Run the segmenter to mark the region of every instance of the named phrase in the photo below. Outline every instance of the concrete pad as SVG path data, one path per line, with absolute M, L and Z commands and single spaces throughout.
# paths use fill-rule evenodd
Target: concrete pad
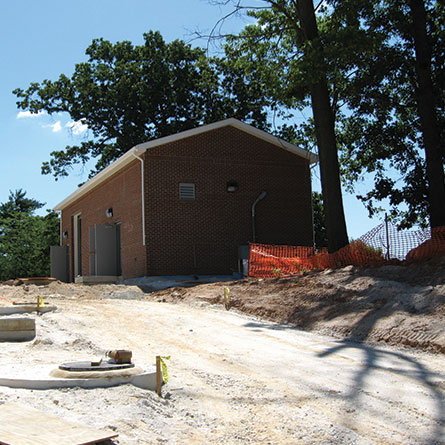
M 34 366 L 32 368 L 21 365 L 0 366 L 0 386 L 4 386 L 14 388 L 42 390 L 77 387 L 86 388 L 98 388 L 111 387 L 129 383 L 143 389 L 156 391 L 157 387 L 156 370 L 155 365 L 147 365 L 141 366 L 143 372 L 135 375 L 91 378 L 60 378 L 51 376 L 52 371 L 58 367 L 55 363 L 50 365 Z
M 46 305 L 39 307 L 39 310 L 37 310 L 37 305 L 35 304 L 21 305 L 17 304 L 12 306 L 0 307 L 0 315 L 8 315 L 26 313 L 30 313 L 34 312 L 45 313 L 56 310 L 57 308 L 56 306 L 52 306 Z
M 118 284 L 133 285 L 138 286 L 145 291 L 151 292 L 165 289 L 173 287 L 191 287 L 197 285 L 210 283 L 232 281 L 235 279 L 233 275 L 187 275 L 181 276 L 156 276 L 132 278 L 126 279 L 118 282 Z
M 85 445 L 98 443 L 118 436 L 118 434 L 111 431 L 106 431 L 100 430 L 65 420 L 55 415 L 40 411 L 23 404 L 15 402 L 9 402 L 0 406 L 0 444 L 11 445 L 36 445 L 59 444 Z
M 28 277 L 24 278 L 19 278 L 17 279 L 23 282 L 23 284 L 31 285 L 44 286 L 45 286 L 53 282 L 57 281 L 57 279 L 53 277 Z
M 35 320 L 32 318 L 0 318 L 0 341 L 29 341 L 34 339 L 36 335 Z

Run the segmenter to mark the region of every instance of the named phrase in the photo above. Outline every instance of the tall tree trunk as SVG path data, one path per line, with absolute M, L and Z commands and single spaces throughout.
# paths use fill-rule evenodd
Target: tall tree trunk
M 445 183 L 443 163 L 440 144 L 441 144 L 435 105 L 435 97 L 433 89 L 431 62 L 431 49 L 427 34 L 427 19 L 424 0 L 409 0 L 412 23 L 412 30 L 414 41 L 416 61 L 416 72 L 417 80 L 416 97 L 421 129 L 426 157 L 426 170 L 428 186 L 428 194 L 430 223 L 431 227 L 445 226 Z
M 348 239 L 341 190 L 338 156 L 335 132 L 335 122 L 327 84 L 326 73 L 322 44 L 319 39 L 314 7 L 312 0 L 297 0 L 296 4 L 298 9 L 301 26 L 306 38 L 311 44 L 319 59 L 319 65 L 322 69 L 318 77 L 311 87 L 311 101 L 315 125 L 316 135 L 319 152 L 321 181 L 328 242 L 328 252 L 334 252 L 348 244 Z

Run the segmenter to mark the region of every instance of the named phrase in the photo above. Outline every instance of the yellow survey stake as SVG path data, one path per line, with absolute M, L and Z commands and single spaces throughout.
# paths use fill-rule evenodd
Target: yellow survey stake
M 161 370 L 163 381 L 166 383 L 168 383 L 169 379 L 169 375 L 167 366 L 164 360 L 170 360 L 170 356 L 162 356 L 160 357 L 161 365 Z
M 224 287 L 224 305 L 227 310 L 229 309 L 230 305 L 230 299 L 229 295 L 230 293 L 230 289 L 228 287 Z

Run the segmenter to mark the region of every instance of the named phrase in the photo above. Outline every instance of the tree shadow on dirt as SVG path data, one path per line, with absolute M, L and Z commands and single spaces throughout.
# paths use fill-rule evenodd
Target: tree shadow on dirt
M 403 306 L 394 304 L 389 304 L 384 299 L 376 300 L 377 307 L 365 313 L 352 327 L 347 337 L 340 341 L 338 345 L 318 354 L 318 357 L 322 358 L 346 349 L 359 349 L 365 353 L 365 359 L 362 367 L 354 375 L 351 390 L 345 397 L 352 405 L 359 404 L 362 392 L 366 386 L 365 379 L 375 370 L 386 370 L 392 373 L 408 377 L 428 390 L 434 401 L 436 409 L 436 420 L 434 429 L 424 443 L 443 443 L 443 420 L 444 414 L 443 397 L 437 384 L 432 379 L 435 375 L 414 358 L 400 352 L 385 350 L 368 345 L 356 343 L 358 341 L 363 341 L 369 338 L 372 331 L 380 318 L 388 317 L 402 308 L 409 311 L 413 306 L 407 305 Z M 393 367 L 389 370 L 379 365 L 379 361 L 386 358 L 397 359 L 411 366 L 415 371 L 408 372 L 400 366 Z M 408 293 L 407 299 L 411 298 Z
M 417 286 L 407 286 L 400 282 L 362 275 L 363 278 L 372 278 L 366 289 L 345 288 L 341 285 L 334 286 L 328 283 L 315 283 L 314 288 L 306 286 L 302 289 L 295 288 L 295 298 L 298 303 L 292 305 L 292 301 L 287 301 L 291 308 L 285 320 L 274 320 L 309 330 L 321 321 L 326 322 L 337 319 L 333 324 L 335 332 L 354 341 L 365 341 L 370 339 L 370 335 L 380 319 L 385 319 L 395 314 L 410 317 L 414 314 L 428 315 L 436 313 L 437 309 L 443 305 L 444 299 L 440 293 L 434 293 L 432 286 L 427 293 Z M 391 342 L 391 336 L 384 340 Z
M 355 374 L 353 378 L 353 383 L 350 387 L 351 389 L 347 394 L 343 396 L 352 406 L 359 406 L 361 396 L 365 390 L 366 386 L 365 380 L 373 371 L 378 370 L 386 371 L 398 375 L 402 375 L 414 381 L 427 389 L 434 402 L 435 408 L 435 426 L 428 437 L 421 443 L 436 444 L 442 444 L 444 433 L 443 419 L 445 414 L 443 403 L 443 397 L 438 384 L 433 381 L 433 378 L 438 376 L 414 358 L 400 352 L 385 350 L 365 345 L 354 343 L 347 339 L 338 342 L 338 345 L 317 354 L 318 357 L 323 358 L 347 349 L 357 349 L 365 353 L 365 358 L 363 366 Z M 378 363 L 387 359 L 397 360 L 402 363 L 397 367 L 396 365 L 389 368 Z M 402 365 L 408 365 L 411 369 L 405 367 Z
M 400 264 L 389 264 L 384 266 L 367 268 L 362 268 L 355 266 L 347 266 L 341 269 L 326 269 L 324 272 L 325 276 L 333 275 L 338 277 L 339 271 L 344 275 L 343 283 L 347 284 L 352 282 L 358 278 L 364 277 L 366 278 L 371 277 L 377 280 L 397 282 L 414 286 L 423 286 L 440 285 L 445 284 L 445 276 L 443 273 L 443 268 L 445 264 L 445 257 L 433 258 L 425 262 L 419 263 L 419 262 L 408 264 L 404 263 Z M 319 271 L 314 273 L 320 273 Z
M 362 315 L 359 319 L 347 329 L 346 338 L 338 341 L 338 345 L 317 354 L 320 359 L 347 349 L 355 349 L 365 352 L 365 360 L 360 369 L 355 372 L 350 392 L 342 397 L 353 406 L 359 406 L 361 397 L 365 391 L 366 385 L 365 381 L 373 372 L 380 370 L 407 377 L 426 389 L 433 399 L 435 407 L 435 426 L 423 443 L 434 444 L 442 444 L 444 431 L 443 420 L 445 413 L 442 394 L 439 387 L 432 379 L 437 376 L 414 358 L 401 352 L 397 352 L 381 349 L 368 345 L 357 343 L 368 339 L 380 318 L 388 317 L 403 308 L 399 305 L 389 302 L 384 298 L 376 298 L 376 296 L 369 296 L 369 291 L 364 291 L 362 300 L 359 306 L 353 304 L 345 309 L 340 310 L 327 307 L 324 301 L 299 315 L 300 323 L 292 323 L 292 316 L 289 324 L 281 324 L 258 322 L 250 322 L 243 325 L 257 331 L 267 329 L 280 331 L 301 326 L 307 328 L 319 320 L 329 320 L 333 318 L 350 314 Z M 385 359 L 391 359 L 400 363 L 389 369 L 378 363 Z M 409 312 L 410 304 L 403 306 Z M 414 370 L 406 370 L 406 364 Z M 347 418 L 348 424 L 353 419 Z

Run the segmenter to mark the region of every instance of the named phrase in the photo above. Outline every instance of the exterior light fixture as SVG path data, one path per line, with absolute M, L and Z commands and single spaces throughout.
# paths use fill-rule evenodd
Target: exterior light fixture
M 226 182 L 226 191 L 230 193 L 232 193 L 236 192 L 239 188 L 238 182 L 233 180 Z
M 68 232 L 66 231 L 64 231 L 62 235 L 64 239 L 67 239 L 68 237 Z
M 113 217 L 113 208 L 110 208 L 106 209 L 106 217 L 109 218 Z

